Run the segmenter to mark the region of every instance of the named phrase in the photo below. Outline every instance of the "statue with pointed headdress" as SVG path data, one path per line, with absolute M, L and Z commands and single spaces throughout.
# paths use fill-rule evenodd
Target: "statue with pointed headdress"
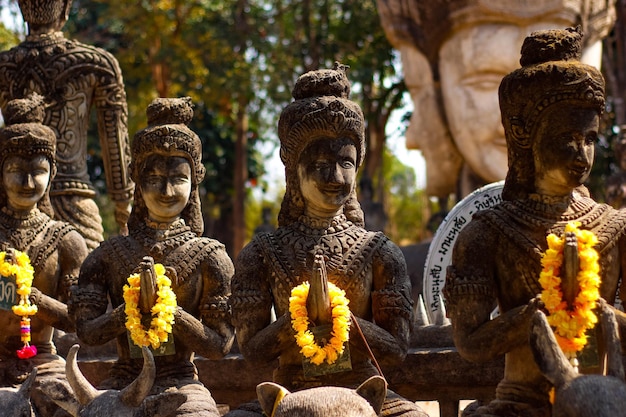
M 67 302 L 70 294 L 70 287 L 77 282 L 80 267 L 88 252 L 84 239 L 70 224 L 54 219 L 49 197 L 51 183 L 56 173 L 56 137 L 52 129 L 42 124 L 44 116 L 44 98 L 34 93 L 26 98 L 9 101 L 4 111 L 6 125 L 0 131 L 0 268 L 2 293 L 0 297 L 0 386 L 13 387 L 22 384 L 36 366 L 38 370 L 31 398 L 36 412 L 43 416 L 66 416 L 38 387 L 43 380 L 65 385 L 65 360 L 57 354 L 53 338 L 55 328 L 69 332 L 74 332 L 74 324 L 68 314 Z
M 480 362 L 505 354 L 504 377 L 497 387 L 495 400 L 474 412 L 473 416 L 552 416 L 549 391 L 553 388 L 535 363 L 529 344 L 530 321 L 536 309 L 544 309 L 560 341 L 559 345 L 581 372 L 602 372 L 602 345 L 595 343 L 602 330 L 595 326 L 593 311 L 600 296 L 613 305 L 617 293 L 623 300 L 624 292 L 617 287 L 623 279 L 626 244 L 626 213 L 592 200 L 583 184 L 590 174 L 600 127 L 600 118 L 605 108 L 604 79 L 596 68 L 580 62 L 583 40 L 580 28 L 570 29 L 537 31 L 525 39 L 521 49 L 520 67 L 503 78 L 499 90 L 499 103 L 507 142 L 509 165 L 502 196 L 503 202 L 493 208 L 478 212 L 461 232 L 455 246 L 444 289 L 448 314 L 452 323 L 454 340 L 459 353 L 468 360 Z M 615 311 L 621 326 L 626 324 L 624 313 Z M 497 304 L 500 314 L 491 320 L 491 312 Z M 569 317 L 585 318 L 573 324 Z M 563 331 L 568 322 L 573 332 Z
M 238 343 L 245 358 L 254 363 L 270 363 L 278 359 L 273 380 L 290 390 L 299 390 L 321 385 L 356 387 L 372 376 L 379 374 L 375 361 L 401 362 L 407 353 L 412 317 L 410 286 L 402 253 L 383 233 L 365 230 L 362 210 L 356 196 L 356 175 L 365 155 L 365 121 L 359 105 L 349 99 L 350 87 L 345 67 L 337 63 L 334 68 L 311 71 L 298 78 L 292 93 L 294 100 L 282 111 L 278 124 L 281 159 L 285 167 L 286 189 L 278 219 L 278 228 L 275 232 L 258 234 L 242 251 L 236 261 L 231 302 Z M 381 415 L 426 416 L 420 408 L 389 390 Z M 232 416 L 260 415 L 262 411 L 258 405 L 248 414 L 242 410 L 232 411 Z M 272 321 L 272 309 L 276 314 L 277 320 Z
M 155 356 L 156 372 L 153 393 L 175 390 L 185 394 L 188 400 L 177 409 L 175 416 L 220 416 L 217 407 L 209 391 L 199 382 L 193 359 L 195 353 L 211 359 L 220 359 L 230 350 L 234 338 L 228 303 L 233 265 L 222 243 L 203 236 L 203 221 L 200 204 L 199 185 L 205 176 L 200 138 L 186 125 L 192 120 L 193 112 L 190 98 L 162 98 L 153 100 L 147 110 L 148 126 L 135 135 L 132 145 L 131 175 L 136 185 L 133 206 L 128 222 L 130 235 L 114 237 L 103 242 L 84 262 L 72 303 L 78 337 L 86 344 L 99 345 L 113 339 L 117 341 L 118 358 L 102 388 L 119 390 L 133 381 L 142 369 L 141 346 L 150 346 Z M 106 310 L 109 299 L 113 310 Z

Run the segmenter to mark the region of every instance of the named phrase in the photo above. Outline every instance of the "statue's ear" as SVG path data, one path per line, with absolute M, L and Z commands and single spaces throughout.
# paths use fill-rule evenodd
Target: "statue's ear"
M 529 133 L 526 131 L 525 124 L 523 120 L 517 117 L 511 117 L 509 121 L 510 125 L 510 132 L 511 136 L 515 143 L 519 148 L 526 149 L 530 148 L 531 144 L 530 137 Z
M 373 376 L 361 384 L 356 390 L 357 394 L 358 394 L 369 402 L 377 415 L 381 412 L 383 404 L 386 398 L 387 386 L 386 380 L 380 376 Z
M 164 392 L 159 394 L 147 396 L 141 404 L 146 416 L 169 416 L 174 415 L 179 406 L 187 401 L 187 395 L 180 392 Z
M 549 324 L 545 315 L 542 311 L 536 311 L 532 318 L 530 338 L 530 346 L 535 360 L 540 370 L 549 381 L 558 389 L 576 377 L 577 373 L 569 362 L 559 346 L 555 336 Z
M 80 405 L 69 386 L 56 380 L 44 379 L 39 382 L 39 389 L 56 404 L 73 416 L 79 416 Z
M 256 390 L 258 399 L 264 412 L 268 416 L 273 417 L 276 409 L 283 398 L 290 393 L 288 390 L 280 385 L 270 382 L 258 384 Z
M 618 325 L 613 308 L 603 299 L 598 300 L 599 309 L 599 319 L 601 326 L 607 358 L 607 375 L 613 376 L 625 382 L 624 364 L 623 366 L 621 344 Z

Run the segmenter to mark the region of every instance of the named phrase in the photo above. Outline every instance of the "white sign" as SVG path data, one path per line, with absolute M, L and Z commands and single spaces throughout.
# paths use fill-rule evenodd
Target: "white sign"
M 445 284 L 447 266 L 450 265 L 454 244 L 460 232 L 470 221 L 474 213 L 489 208 L 493 207 L 502 201 L 501 197 L 504 181 L 489 184 L 473 192 L 453 207 L 439 227 L 430 245 L 425 265 L 423 291 L 426 309 L 430 323 L 442 323 L 444 319 L 444 310 L 441 304 L 443 299 L 442 290 Z

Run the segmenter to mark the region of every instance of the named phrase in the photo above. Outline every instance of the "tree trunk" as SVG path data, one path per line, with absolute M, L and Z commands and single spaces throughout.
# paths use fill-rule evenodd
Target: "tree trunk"
M 239 100 L 237 113 L 236 128 L 235 161 L 233 207 L 233 240 L 232 255 L 234 259 L 244 246 L 246 229 L 245 224 L 245 215 L 244 206 L 246 197 L 245 192 L 248 171 L 247 162 L 247 138 L 248 126 L 247 101 L 242 95 Z

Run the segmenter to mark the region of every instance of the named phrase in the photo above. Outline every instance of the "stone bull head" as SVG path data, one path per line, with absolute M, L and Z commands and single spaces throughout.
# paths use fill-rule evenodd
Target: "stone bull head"
M 0 410 L 2 410 L 2 415 L 6 417 L 32 417 L 35 415 L 30 401 L 31 390 L 33 386 L 37 373 L 37 368 L 33 368 L 29 376 L 21 385 L 19 389 L 9 388 L 0 388 Z
M 141 373 L 131 384 L 122 390 L 98 390 L 93 387 L 80 371 L 76 358 L 79 346 L 75 344 L 70 350 L 67 357 L 66 368 L 67 379 L 73 391 L 73 394 L 63 389 L 63 385 L 51 383 L 42 385 L 42 390 L 61 407 L 75 417 L 99 417 L 103 416 L 128 417 L 151 417 L 155 416 L 166 417 L 172 415 L 180 405 L 186 401 L 186 395 L 178 392 L 166 392 L 155 395 L 149 395 L 155 379 L 156 369 L 153 356 L 147 347 L 142 348 L 144 363 Z
M 291 393 L 283 387 L 277 384 L 269 382 L 262 383 L 257 386 L 257 395 L 265 414 L 271 417 L 375 417 L 379 414 L 386 397 L 387 384 L 383 377 L 375 376 L 368 379 L 355 390 L 346 388 L 325 386 L 308 389 Z
M 535 360 L 541 371 L 555 387 L 555 400 L 552 413 L 553 417 L 607 417 L 626 416 L 626 388 L 617 323 L 614 313 L 602 299 L 600 305 L 600 321 L 607 353 L 607 375 L 582 375 L 577 373 L 559 347 L 552 330 L 543 312 L 537 311 L 533 318 L 530 340 L 531 347 Z

